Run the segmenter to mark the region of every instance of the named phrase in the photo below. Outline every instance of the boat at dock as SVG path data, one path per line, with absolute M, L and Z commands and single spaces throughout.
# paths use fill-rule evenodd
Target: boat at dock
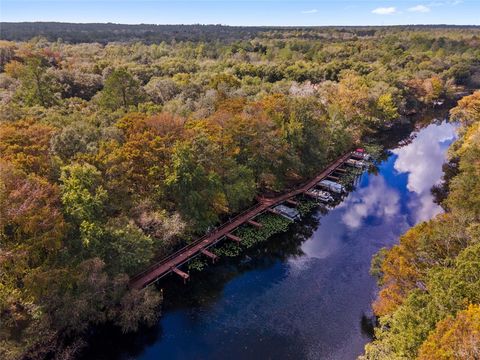
M 368 165 L 367 164 L 365 161 L 352 159 L 348 159 L 345 163 L 347 165 L 358 168 L 364 168 Z
M 326 189 L 335 193 L 340 194 L 344 193 L 346 191 L 344 186 L 336 182 L 329 180 L 322 180 L 316 185 L 319 186 L 321 188 Z
M 275 206 L 273 209 L 280 215 L 292 221 L 294 221 L 300 219 L 300 214 L 298 210 L 287 206 L 282 204 Z
M 370 159 L 370 155 L 362 148 L 357 148 L 356 150 L 352 152 L 352 157 L 362 160 L 368 161 Z
M 317 189 L 314 188 L 307 192 L 305 193 L 308 195 L 318 200 L 323 202 L 330 203 L 334 201 L 334 199 L 330 193 L 328 191 Z

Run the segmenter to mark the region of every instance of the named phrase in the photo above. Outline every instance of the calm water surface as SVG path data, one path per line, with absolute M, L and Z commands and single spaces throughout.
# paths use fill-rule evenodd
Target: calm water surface
M 369 274 L 371 258 L 381 247 L 394 245 L 402 233 L 415 224 L 428 219 L 442 211 L 434 202 L 429 189 L 440 180 L 448 146 L 455 139 L 455 125 L 437 122 L 417 131 L 411 144 L 391 150 L 375 171 L 361 176 L 355 189 L 336 207 L 325 215 L 319 210 L 284 234 L 272 238 L 262 248 L 251 251 L 242 258 L 208 268 L 205 272 L 194 274 L 188 286 L 181 285 L 180 280 L 174 279 L 162 284 L 166 300 L 163 316 L 157 326 L 119 344 L 118 340 L 104 341 L 102 354 L 95 354 L 97 358 L 132 359 L 354 359 L 363 352 L 364 345 L 370 340 L 371 303 L 378 291 L 374 280 Z

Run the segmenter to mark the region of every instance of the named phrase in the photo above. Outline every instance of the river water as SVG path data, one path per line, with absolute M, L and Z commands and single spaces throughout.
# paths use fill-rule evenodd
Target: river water
M 348 194 L 342 202 L 326 214 L 319 209 L 301 222 L 292 226 L 288 232 L 274 237 L 260 247 L 245 254 L 242 258 L 224 262 L 193 275 L 188 285 L 175 278 L 161 284 L 165 297 L 164 313 L 157 326 L 141 330 L 136 336 L 100 338 L 102 351 L 94 351 L 94 357 L 100 359 L 340 359 L 354 359 L 363 352 L 364 345 L 371 340 L 371 304 L 378 290 L 374 280 L 369 273 L 371 258 L 380 248 L 397 243 L 400 235 L 416 223 L 429 219 L 443 210 L 434 202 L 429 189 L 441 179 L 447 148 L 455 138 L 455 126 L 446 122 L 437 121 L 414 132 L 409 143 L 390 149 L 376 168 L 360 177 L 354 190 Z

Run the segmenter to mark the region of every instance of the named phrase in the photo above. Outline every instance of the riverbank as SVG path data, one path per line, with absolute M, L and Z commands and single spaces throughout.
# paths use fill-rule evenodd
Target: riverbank
M 280 216 L 285 216 L 278 207 L 284 203 L 294 200 L 297 196 L 303 196 L 320 182 L 327 178 L 331 177 L 335 171 L 340 168 L 344 171 L 349 171 L 342 168 L 351 159 L 359 158 L 355 151 L 348 151 L 347 153 L 339 157 L 313 178 L 293 189 L 289 191 L 270 198 L 258 197 L 258 203 L 206 234 L 202 237 L 192 242 L 183 248 L 159 261 L 141 273 L 132 278 L 130 285 L 133 289 L 141 289 L 163 277 L 173 272 L 183 278 L 184 282 L 189 279 L 189 275 L 178 268 L 195 257 L 208 254 L 208 257 L 215 259 L 220 253 L 216 254 L 209 252 L 209 248 L 215 245 L 222 240 L 232 240 L 236 242 L 238 246 L 242 245 L 242 238 L 234 234 L 238 228 L 247 225 L 251 225 L 255 227 L 262 227 L 262 223 L 258 223 L 255 219 L 267 212 Z M 290 208 L 290 210 L 300 215 L 298 210 Z M 274 229 L 270 229 L 270 233 L 274 234 Z M 288 216 L 291 221 L 295 218 Z
M 215 261 L 219 255 L 235 256 L 240 253 L 240 244 L 228 244 L 221 249 L 217 249 L 213 253 L 207 250 L 210 246 L 215 245 L 225 236 L 232 236 L 238 242 L 242 238 L 233 234 L 237 227 L 242 225 L 242 218 L 253 220 L 253 218 L 267 209 L 271 210 L 270 206 L 278 203 L 278 200 L 290 192 L 295 193 L 299 187 L 305 184 L 299 184 L 296 186 L 285 190 L 285 193 L 273 193 L 255 197 L 260 201 L 257 205 L 252 205 L 249 209 L 237 214 L 226 222 L 210 230 L 207 234 L 196 240 L 189 242 L 185 247 L 180 249 L 157 261 L 145 270 L 132 277 L 130 284 L 132 288 L 142 288 L 170 273 L 172 269 L 186 282 L 189 278 L 189 274 L 179 269 L 179 266 L 188 263 L 188 270 L 202 270 L 208 263 L 204 260 L 195 258 L 203 253 Z M 420 115 L 418 114 L 410 119 L 403 117 L 394 125 L 376 133 L 377 138 L 371 139 L 372 143 L 367 144 L 367 152 L 371 153 L 373 160 L 378 159 L 381 150 L 377 144 L 380 143 L 382 138 L 392 140 L 391 134 L 402 134 L 401 128 L 408 128 L 408 124 L 419 124 L 415 120 Z M 441 113 L 450 103 L 452 99 L 448 98 L 433 109 L 421 108 L 420 114 L 427 118 L 426 114 L 433 113 Z M 349 169 L 349 174 L 342 174 L 341 179 L 347 187 L 352 182 L 357 174 L 356 169 Z M 270 229 L 270 235 L 282 231 L 285 225 L 279 225 L 278 231 Z M 250 239 L 245 245 L 249 246 L 253 245 Z M 321 174 L 325 173 L 327 175 L 330 170 L 326 169 Z M 196 259 L 191 265 L 190 262 L 194 258 Z M 317 176 L 316 183 L 321 179 Z
M 164 314 L 156 327 L 142 330 L 138 335 L 116 337 L 96 334 L 93 344 L 88 355 L 101 359 L 122 359 L 133 356 L 142 360 L 161 355 L 174 359 L 187 359 L 193 356 L 221 358 L 220 353 L 234 354 L 233 359 L 272 354 L 284 358 L 292 354 L 292 349 L 297 349 L 297 356 L 308 358 L 316 355 L 322 357 L 351 358 L 362 353 L 364 344 L 370 340 L 372 317 L 370 306 L 376 291 L 375 283 L 369 274 L 370 259 L 380 247 L 394 244 L 402 232 L 421 219 L 421 203 L 433 211 L 438 211 L 427 190 L 408 189 L 409 178 L 418 176 L 418 171 L 395 170 L 398 162 L 421 145 L 422 153 L 412 164 L 420 169 L 428 163 L 435 165 L 437 176 L 444 159 L 446 125 L 433 125 L 417 130 L 411 140 L 400 148 L 388 145 L 390 150 L 383 153 L 376 168 L 360 177 L 355 189 L 336 207 L 328 212 L 323 208 L 317 209 L 299 223 L 294 224 L 284 233 L 278 234 L 232 258 L 224 258 L 214 266 L 209 266 L 198 274 L 192 274 L 193 280 L 186 285 L 174 278 L 161 284 L 164 294 Z M 425 181 L 432 185 L 438 180 L 432 177 Z M 103 352 L 105 348 L 117 347 L 114 352 Z M 441 142 L 430 143 L 440 136 Z M 186 346 L 184 338 L 190 339 Z M 410 129 L 415 124 L 406 124 Z
M 372 268 L 378 279 L 381 289 L 373 305 L 375 312 L 380 318 L 379 327 L 375 330 L 376 340 L 367 346 L 364 359 L 394 358 L 400 356 L 407 358 L 430 359 L 472 359 L 477 357 L 480 341 L 479 329 L 480 319 L 480 238 L 477 230 L 480 225 L 479 199 L 480 187 L 480 173 L 479 169 L 480 145 L 478 140 L 480 132 L 480 91 L 462 99 L 451 112 L 453 118 L 461 122 L 460 138 L 449 150 L 449 172 L 444 177 L 447 192 L 441 203 L 447 212 L 409 229 L 400 239 L 399 243 L 391 248 L 381 250 L 377 255 Z

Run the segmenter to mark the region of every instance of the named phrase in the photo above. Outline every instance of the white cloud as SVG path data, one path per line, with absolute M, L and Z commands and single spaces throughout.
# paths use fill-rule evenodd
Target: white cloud
M 432 124 L 423 129 L 413 141 L 407 146 L 391 151 L 398 156 L 394 165 L 395 170 L 400 173 L 408 173 L 408 182 L 407 187 L 409 191 L 419 194 L 426 192 L 430 193 L 430 188 L 442 175 L 442 170 L 441 166 L 447 157 L 444 150 L 441 146 L 443 142 L 452 141 L 456 136 L 454 124 L 448 123 L 443 123 L 440 125 Z
M 397 11 L 395 7 L 380 7 L 373 10 L 372 9 L 372 13 L 382 15 L 391 15 L 396 13 Z
M 316 13 L 319 11 L 316 9 L 312 9 L 310 10 L 306 10 L 300 12 L 303 14 L 311 14 Z
M 463 3 L 463 0 L 448 0 L 444 1 L 434 1 L 428 4 L 429 7 L 442 6 L 455 6 Z
M 433 198 L 430 191 L 432 184 L 434 184 L 442 177 L 442 165 L 446 159 L 445 146 L 444 142 L 451 142 L 456 136 L 454 124 L 449 123 L 444 123 L 441 125 L 431 124 L 421 131 L 411 144 L 407 146 L 393 150 L 393 153 L 398 156 L 394 164 L 395 171 L 408 174 L 407 189 L 413 193 L 409 206 L 414 214 L 415 222 L 426 220 L 441 212 L 441 208 L 433 202 Z
M 409 8 L 408 11 L 412 12 L 425 13 L 430 12 L 430 8 L 424 5 L 418 5 Z
M 372 179 L 368 187 L 359 189 L 356 193 L 347 199 L 340 207 L 345 207 L 346 210 L 342 217 L 342 222 L 351 229 L 358 229 L 363 223 L 366 218 L 370 216 L 374 216 L 378 218 L 390 218 L 399 213 L 400 213 L 400 195 L 393 189 L 388 187 L 383 177 L 377 176 Z

